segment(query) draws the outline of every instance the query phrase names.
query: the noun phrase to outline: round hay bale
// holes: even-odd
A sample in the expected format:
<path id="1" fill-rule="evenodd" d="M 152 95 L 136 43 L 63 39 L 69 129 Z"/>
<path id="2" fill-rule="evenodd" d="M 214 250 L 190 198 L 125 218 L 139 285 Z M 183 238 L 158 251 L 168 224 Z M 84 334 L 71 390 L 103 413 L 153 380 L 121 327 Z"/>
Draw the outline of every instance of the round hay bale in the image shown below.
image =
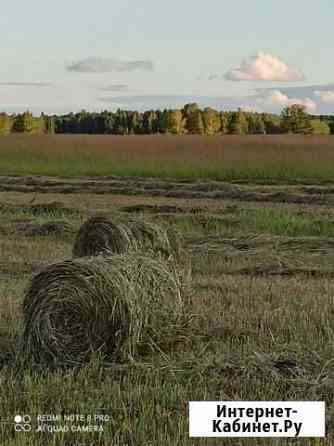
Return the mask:
<path id="1" fill-rule="evenodd" d="M 73 257 L 82 257 L 98 255 L 106 251 L 116 253 L 123 253 L 129 250 L 132 245 L 132 236 L 127 228 L 123 225 L 101 216 L 97 216 L 89 219 L 81 226 L 76 237 L 73 248 Z"/>
<path id="2" fill-rule="evenodd" d="M 143 249 L 148 249 L 154 252 L 160 253 L 164 258 L 174 257 L 178 258 L 180 253 L 181 245 L 180 240 L 177 233 L 170 229 L 166 229 L 156 224 L 142 220 L 135 220 L 133 221 L 129 221 L 128 226 L 133 237 L 133 247 L 138 250 Z"/>
<path id="3" fill-rule="evenodd" d="M 182 285 L 178 274 L 168 262 L 134 254 L 108 257 L 96 257 L 68 260 L 48 267 L 33 278 L 27 290 L 23 303 L 24 329 L 21 348 L 23 360 L 52 365 L 80 365 L 88 361 L 93 353 L 100 353 L 105 357 L 112 359 L 127 359 L 135 357 L 140 346 L 157 345 L 173 327 L 179 327 L 183 320 L 183 313 Z"/>
<path id="4" fill-rule="evenodd" d="M 167 230 L 155 224 L 141 220 L 128 220 L 126 223 L 120 219 L 112 219 L 100 216 L 89 219 L 80 228 L 74 243 L 73 252 L 73 257 L 81 257 L 92 256 L 107 253 L 124 253 L 128 251 L 149 250 L 160 253 L 163 257 L 167 258 L 171 256 L 175 257 L 179 257 L 181 249 L 181 245 L 177 233 L 171 230 Z"/>

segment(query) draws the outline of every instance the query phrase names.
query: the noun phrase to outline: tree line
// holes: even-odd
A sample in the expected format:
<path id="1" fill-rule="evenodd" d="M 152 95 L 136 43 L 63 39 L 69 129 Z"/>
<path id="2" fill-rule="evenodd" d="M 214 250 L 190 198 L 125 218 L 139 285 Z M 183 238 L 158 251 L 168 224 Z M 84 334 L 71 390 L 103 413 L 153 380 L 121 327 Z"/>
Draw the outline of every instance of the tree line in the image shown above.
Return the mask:
<path id="1" fill-rule="evenodd" d="M 300 105 L 294 105 L 284 108 L 280 115 L 266 113 L 250 112 L 239 109 L 235 111 L 218 111 L 209 107 L 202 109 L 194 102 L 186 105 L 181 109 L 150 110 L 143 112 L 125 110 L 94 112 L 88 112 L 84 110 L 80 112 L 48 116 L 43 114 L 39 117 L 35 117 L 29 112 L 14 115 L 0 114 L 0 135 L 15 133 L 46 134 L 50 133 L 77 134 L 100 134 L 133 135 L 147 134 L 204 135 L 232 134 L 236 135 L 259 134 L 314 134 L 323 135 L 334 134 L 334 116 L 313 116 L 307 113 L 306 109 Z"/>
<path id="2" fill-rule="evenodd" d="M 55 133 L 55 121 L 54 117 L 45 115 L 43 114 L 39 117 L 35 117 L 28 111 L 21 114 L 8 115 L 5 113 L 0 113 L 0 135 L 6 135 L 12 133 L 19 133 L 42 134 Z"/>

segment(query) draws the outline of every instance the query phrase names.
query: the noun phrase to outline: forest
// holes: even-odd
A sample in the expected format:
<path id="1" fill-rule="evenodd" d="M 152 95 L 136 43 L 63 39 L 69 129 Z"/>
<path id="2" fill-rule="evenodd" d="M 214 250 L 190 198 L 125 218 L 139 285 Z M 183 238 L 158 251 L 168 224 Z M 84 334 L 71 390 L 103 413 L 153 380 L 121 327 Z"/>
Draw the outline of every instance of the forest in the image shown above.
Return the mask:
<path id="1" fill-rule="evenodd" d="M 77 113 L 70 113 L 62 115 L 46 115 L 42 113 L 40 117 L 34 117 L 32 113 L 28 111 L 21 114 L 9 115 L 5 113 L 0 113 L 0 135 L 6 135 L 12 133 L 43 134 L 57 133 L 64 134 L 99 134 L 132 135 L 168 134 L 183 135 L 217 135 L 288 134 L 319 135 L 334 134 L 334 115 L 315 116 L 308 114 L 305 108 L 300 105 L 292 105 L 283 109 L 280 115 L 268 113 L 251 112 L 240 109 L 236 111 L 218 111 L 209 107 L 202 109 L 195 103 L 188 103 L 181 109 L 149 110 L 144 112 L 125 110 L 94 112 L 90 112 L 83 110 Z"/>

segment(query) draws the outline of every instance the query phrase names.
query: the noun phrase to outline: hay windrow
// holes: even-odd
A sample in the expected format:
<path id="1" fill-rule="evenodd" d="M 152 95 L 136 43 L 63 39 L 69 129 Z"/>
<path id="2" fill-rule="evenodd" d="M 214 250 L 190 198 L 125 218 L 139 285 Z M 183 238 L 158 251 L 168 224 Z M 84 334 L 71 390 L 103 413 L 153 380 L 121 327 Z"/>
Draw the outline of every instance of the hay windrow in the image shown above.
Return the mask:
<path id="1" fill-rule="evenodd" d="M 107 256 L 68 260 L 48 267 L 33 278 L 25 296 L 23 307 L 25 325 L 21 349 L 24 360 L 55 365 L 78 366 L 88 361 L 92 354 L 100 353 L 105 357 L 113 360 L 135 358 L 140 347 L 159 344 L 173 329 L 181 326 L 184 322 L 184 310 L 181 279 L 169 263 L 139 254 Z"/>
<path id="2" fill-rule="evenodd" d="M 149 250 L 159 253 L 166 258 L 170 257 L 179 258 L 181 251 L 181 244 L 177 233 L 170 229 L 165 229 L 158 225 L 142 220 L 130 220 L 124 221 L 119 218 L 112 219 L 101 216 L 96 216 L 85 222 L 80 228 L 75 241 L 73 249 L 73 257 L 81 257 L 98 255 L 106 252 L 123 253 L 130 251 Z"/>

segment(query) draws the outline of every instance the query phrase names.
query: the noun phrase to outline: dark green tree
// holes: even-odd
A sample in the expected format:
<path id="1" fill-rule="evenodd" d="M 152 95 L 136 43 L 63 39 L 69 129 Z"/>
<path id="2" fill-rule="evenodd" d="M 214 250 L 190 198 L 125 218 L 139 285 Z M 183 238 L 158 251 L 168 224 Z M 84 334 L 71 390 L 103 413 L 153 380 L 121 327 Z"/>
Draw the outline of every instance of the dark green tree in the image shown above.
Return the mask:
<path id="1" fill-rule="evenodd" d="M 13 130 L 14 132 L 25 133 L 32 133 L 34 129 L 34 124 L 33 115 L 28 111 L 21 114 L 16 115 L 15 120 L 14 118 Z"/>
<path id="2" fill-rule="evenodd" d="M 248 133 L 251 134 L 264 134 L 266 133 L 266 129 L 265 124 L 260 113 L 248 113 L 247 119 L 248 121 Z"/>
<path id="3" fill-rule="evenodd" d="M 153 134 L 158 132 L 158 116 L 156 112 L 151 110 L 150 111 L 146 111 L 143 115 L 143 120 L 142 125 L 143 123 L 143 130 L 142 128 L 143 133 L 148 134 Z"/>

